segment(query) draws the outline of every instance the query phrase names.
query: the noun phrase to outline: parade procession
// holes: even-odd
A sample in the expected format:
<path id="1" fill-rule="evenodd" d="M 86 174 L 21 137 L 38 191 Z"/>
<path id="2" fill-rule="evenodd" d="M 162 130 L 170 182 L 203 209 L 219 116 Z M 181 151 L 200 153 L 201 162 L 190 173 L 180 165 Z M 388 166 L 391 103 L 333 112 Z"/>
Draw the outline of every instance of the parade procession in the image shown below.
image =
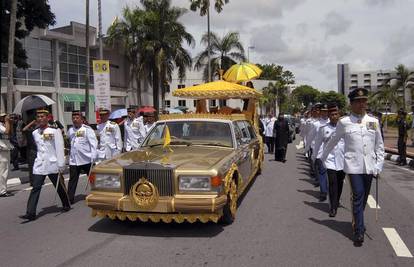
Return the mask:
<path id="1" fill-rule="evenodd" d="M 363 266 L 414 266 L 414 56 L 409 39 L 397 38 L 400 29 L 411 35 L 410 12 L 414 3 L 401 1 L 299 1 L 227 1 L 169 0 L 111 1 L 9 0 L 1 3 L 2 15 L 0 121 L 0 266 Z M 380 32 L 372 24 L 383 25 Z M 357 42 L 347 42 L 352 34 Z M 382 24 L 385 20 L 394 22 L 386 26 Z M 395 38 L 387 45 L 384 41 Z"/>

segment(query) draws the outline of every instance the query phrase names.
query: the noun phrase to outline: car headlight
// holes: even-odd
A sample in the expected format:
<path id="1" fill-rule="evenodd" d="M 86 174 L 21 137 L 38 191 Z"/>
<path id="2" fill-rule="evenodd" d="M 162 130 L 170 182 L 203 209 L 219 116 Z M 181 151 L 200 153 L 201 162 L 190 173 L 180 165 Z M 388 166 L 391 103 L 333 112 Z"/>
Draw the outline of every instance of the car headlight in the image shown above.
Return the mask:
<path id="1" fill-rule="evenodd" d="M 96 173 L 95 176 L 94 186 L 97 188 L 112 189 L 119 189 L 121 185 L 120 180 L 120 174 L 102 174 Z"/>
<path id="2" fill-rule="evenodd" d="M 211 191 L 211 184 L 210 177 L 208 176 L 180 176 L 179 179 L 179 190 L 182 191 Z"/>

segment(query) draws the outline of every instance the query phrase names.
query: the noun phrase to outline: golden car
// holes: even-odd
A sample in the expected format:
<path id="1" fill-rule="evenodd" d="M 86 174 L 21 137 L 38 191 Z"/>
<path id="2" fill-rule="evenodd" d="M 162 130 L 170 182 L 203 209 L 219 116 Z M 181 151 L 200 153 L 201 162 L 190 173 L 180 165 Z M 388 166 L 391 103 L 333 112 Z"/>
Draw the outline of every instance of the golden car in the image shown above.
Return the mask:
<path id="1" fill-rule="evenodd" d="M 114 158 L 100 163 L 93 168 L 89 178 L 92 183 L 92 189 L 86 200 L 86 204 L 91 208 L 94 216 L 108 217 L 112 219 L 150 221 L 157 222 L 162 221 L 168 223 L 174 221 L 180 223 L 184 221 L 195 222 L 221 221 L 226 224 L 232 223 L 236 216 L 238 196 L 242 194 L 256 174 L 260 173 L 263 161 L 263 144 L 257 127 L 242 114 L 184 114 L 166 116 L 154 124 L 139 150 L 121 154 Z"/>

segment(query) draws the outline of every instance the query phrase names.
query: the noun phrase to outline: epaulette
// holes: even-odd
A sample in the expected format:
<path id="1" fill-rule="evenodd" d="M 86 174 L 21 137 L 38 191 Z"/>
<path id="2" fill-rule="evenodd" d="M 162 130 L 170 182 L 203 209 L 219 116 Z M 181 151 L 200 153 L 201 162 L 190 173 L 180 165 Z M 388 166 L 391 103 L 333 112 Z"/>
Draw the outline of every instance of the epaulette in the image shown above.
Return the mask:
<path id="1" fill-rule="evenodd" d="M 59 128 L 53 125 L 48 125 L 48 128 L 57 129 Z"/>
<path id="2" fill-rule="evenodd" d="M 85 125 L 84 123 L 83 127 L 91 129 L 93 128 L 88 125 Z"/>
<path id="3" fill-rule="evenodd" d="M 341 116 L 338 120 L 338 121 L 344 118 L 349 117 L 349 115 L 343 115 L 345 116 Z"/>
<path id="4" fill-rule="evenodd" d="M 117 123 L 112 121 L 111 120 L 110 124 L 115 125 L 117 125 Z"/>

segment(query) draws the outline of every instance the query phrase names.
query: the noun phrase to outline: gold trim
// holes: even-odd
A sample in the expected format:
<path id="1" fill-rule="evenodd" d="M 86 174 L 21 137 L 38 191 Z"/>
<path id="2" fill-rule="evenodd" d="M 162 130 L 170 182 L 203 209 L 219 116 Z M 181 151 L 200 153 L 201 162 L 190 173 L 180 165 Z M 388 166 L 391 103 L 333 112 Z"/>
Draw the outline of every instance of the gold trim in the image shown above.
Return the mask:
<path id="1" fill-rule="evenodd" d="M 92 209 L 92 218 L 97 216 L 103 218 L 107 217 L 113 220 L 118 219 L 122 221 L 128 219 L 132 221 L 136 221 L 137 220 L 145 222 L 150 221 L 158 223 L 158 222 L 171 223 L 173 220 L 177 223 L 182 223 L 185 221 L 192 223 L 196 222 L 197 220 L 203 223 L 206 223 L 210 221 L 217 223 L 222 215 L 221 213 L 201 214 L 166 214 L 144 213 L 137 213 L 116 211 L 106 210 L 100 210 Z"/>
<path id="2" fill-rule="evenodd" d="M 174 196 L 171 200 L 171 206 L 172 212 L 175 212 L 175 200 Z"/>
<path id="3" fill-rule="evenodd" d="M 246 114 L 233 114 L 229 115 L 223 114 L 201 113 L 186 113 L 184 114 L 167 114 L 159 115 L 160 119 L 160 120 L 164 120 L 185 119 L 212 119 L 231 120 L 245 120 L 247 119 L 245 115 Z"/>
<path id="4" fill-rule="evenodd" d="M 132 188 L 130 190 L 130 195 L 133 200 L 138 207 L 144 209 L 150 209 L 154 208 L 157 204 L 159 199 L 159 195 L 158 190 L 154 185 L 143 177 L 138 181 L 138 182 L 134 184 Z"/>
<path id="5" fill-rule="evenodd" d="M 224 179 L 224 193 L 227 195 L 230 189 L 230 184 L 232 180 L 233 175 L 236 170 L 238 170 L 238 166 L 234 163 L 233 163 L 227 173 Z M 237 174 L 240 175 L 240 174 L 241 173 Z"/>
<path id="6" fill-rule="evenodd" d="M 215 210 L 215 206 L 216 202 L 215 204 L 216 200 L 215 198 L 212 198 L 212 201 L 211 206 L 212 204 L 211 211 L 214 212 Z"/>

